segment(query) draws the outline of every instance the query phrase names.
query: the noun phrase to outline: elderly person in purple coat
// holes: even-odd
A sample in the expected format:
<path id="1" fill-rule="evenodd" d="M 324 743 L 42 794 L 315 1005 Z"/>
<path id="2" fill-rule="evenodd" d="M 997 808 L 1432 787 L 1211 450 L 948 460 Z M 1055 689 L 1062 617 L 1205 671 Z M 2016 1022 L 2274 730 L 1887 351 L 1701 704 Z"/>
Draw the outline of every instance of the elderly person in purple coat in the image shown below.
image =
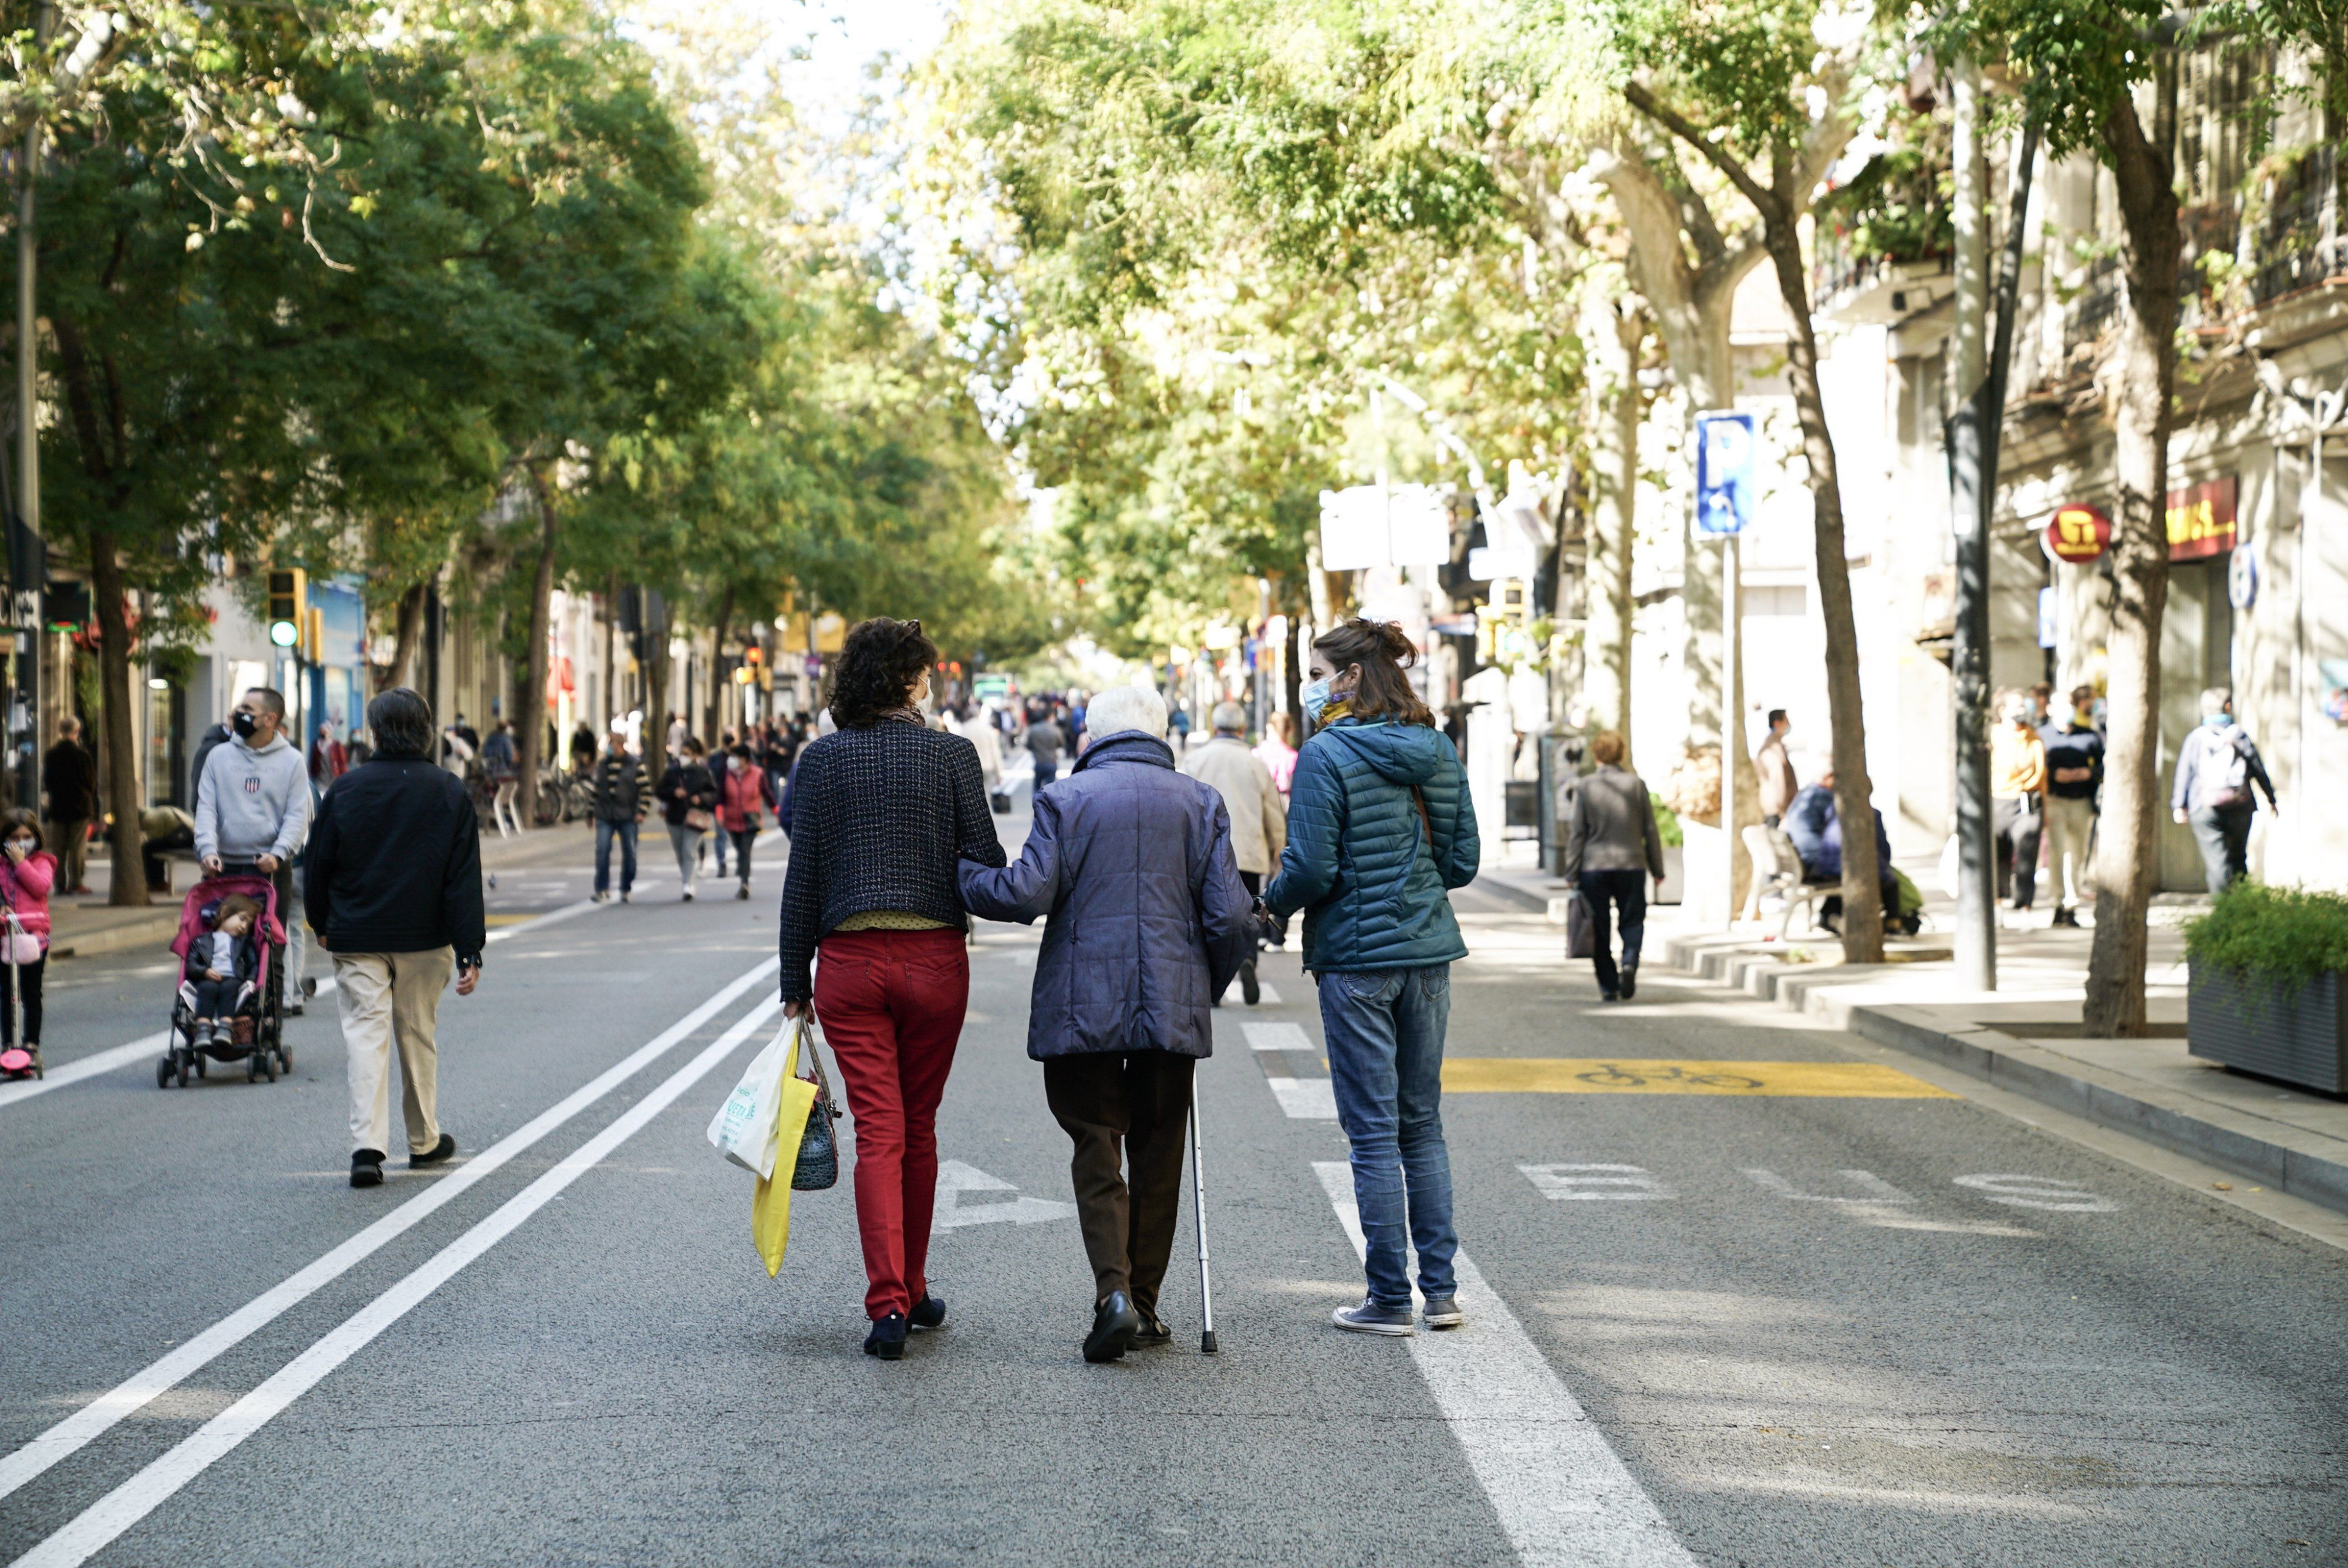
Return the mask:
<path id="1" fill-rule="evenodd" d="M 1027 924 L 1046 916 L 1030 1007 L 1029 1055 L 1043 1063 L 1048 1106 L 1075 1143 L 1071 1169 L 1086 1248 L 1096 1276 L 1095 1322 L 1082 1350 L 1087 1362 L 1115 1361 L 1134 1345 L 1164 1345 L 1171 1335 L 1156 1309 L 1176 1230 L 1194 1062 L 1211 1053 L 1210 1006 L 1252 951 L 1257 925 L 1233 858 L 1227 812 L 1214 789 L 1180 773 L 1166 739 L 1168 708 L 1155 692 L 1123 687 L 1100 693 L 1087 712 L 1089 743 L 1070 775 L 1037 794 L 1032 829 L 1017 862 L 997 870 L 964 859 L 958 869 L 963 904 L 979 917 Z"/>

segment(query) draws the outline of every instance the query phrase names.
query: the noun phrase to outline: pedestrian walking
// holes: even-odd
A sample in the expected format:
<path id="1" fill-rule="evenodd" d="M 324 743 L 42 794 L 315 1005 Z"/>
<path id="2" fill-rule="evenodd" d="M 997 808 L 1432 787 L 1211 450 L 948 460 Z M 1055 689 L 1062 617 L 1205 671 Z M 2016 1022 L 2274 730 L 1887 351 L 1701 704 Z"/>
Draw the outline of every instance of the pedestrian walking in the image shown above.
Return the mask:
<path id="1" fill-rule="evenodd" d="M 488 778 L 493 787 L 493 821 L 502 838 L 517 835 L 523 830 L 515 805 L 519 786 L 519 759 L 510 722 L 499 722 L 484 743 L 480 757 Z"/>
<path id="2" fill-rule="evenodd" d="M 428 705 L 412 690 L 396 687 L 372 699 L 366 714 L 376 747 L 368 760 L 336 782 L 323 800 L 305 862 L 305 916 L 333 958 L 347 1061 L 353 1187 L 379 1186 L 388 1142 L 390 1061 L 396 1051 L 402 1083 L 405 1129 L 412 1170 L 447 1162 L 457 1152 L 457 1140 L 437 1120 L 437 1014 L 453 969 L 457 995 L 471 995 L 479 979 L 486 937 L 477 813 L 462 784 L 432 764 L 433 720 Z"/>
<path id="3" fill-rule="evenodd" d="M 829 711 L 839 726 L 801 751 L 791 788 L 791 844 L 780 917 L 781 992 L 788 1015 L 817 1014 L 839 1066 L 856 1127 L 854 1188 L 866 1275 L 867 1353 L 888 1360 L 901 1358 L 909 1326 L 933 1327 L 943 1321 L 945 1306 L 929 1292 L 926 1262 L 937 1176 L 935 1119 L 965 1014 L 969 980 L 966 916 L 955 877 L 961 858 L 996 867 L 1005 864 L 972 743 L 927 727 L 920 711 L 939 651 L 915 621 L 874 618 L 850 630 L 838 661 Z M 811 979 L 811 962 L 819 949 L 824 962 Z"/>
<path id="4" fill-rule="evenodd" d="M 1467 955 L 1447 893 L 1475 879 L 1480 845 L 1463 766 L 1404 673 L 1417 653 L 1398 625 L 1353 619 L 1314 639 L 1301 702 L 1316 728 L 1299 753 L 1287 817 L 1288 843 L 1264 903 L 1275 917 L 1304 909 L 1303 966 L 1315 975 L 1336 1109 L 1347 1140 L 1365 1249 L 1366 1298 L 1333 1315 L 1339 1328 L 1396 1336 L 1415 1333 L 1406 1255 L 1415 1244 L 1428 1327 L 1449 1328 L 1463 1321 L 1456 1300 L 1451 1179 L 1439 1112 L 1441 1062 L 1449 1002 L 1448 965 Z"/>
<path id="5" fill-rule="evenodd" d="M 712 783 L 712 805 L 708 814 L 710 825 L 701 846 L 714 850 L 716 877 L 722 881 L 727 875 L 729 835 L 723 832 L 716 815 L 716 804 L 722 800 L 734 739 L 733 731 L 724 731 L 718 748 L 706 752 L 696 750 L 692 754 L 705 764 Z"/>
<path id="6" fill-rule="evenodd" d="M 991 805 L 1007 809 L 1007 804 L 1000 799 L 1003 790 L 1002 754 L 999 733 L 992 717 L 983 712 L 973 713 L 965 704 L 958 712 L 955 732 L 971 741 L 979 756 L 983 783 Z"/>
<path id="7" fill-rule="evenodd" d="M 1103 691 L 1087 709 L 1091 739 L 1068 777 L 1042 794 L 1020 859 L 1003 870 L 965 859 L 959 867 L 962 901 L 977 916 L 1026 924 L 1047 916 L 1032 988 L 1027 1053 L 1042 1064 L 1046 1104 L 1074 1143 L 1071 1171 L 1084 1245 L 1096 1279 L 1092 1323 L 1081 1352 L 1087 1362 L 1115 1361 L 1134 1345 L 1166 1345 L 1172 1336 L 1157 1308 L 1177 1226 L 1195 1061 L 1211 1054 L 1210 1004 L 1253 951 L 1255 919 L 1233 856 L 1233 822 L 1213 785 L 1177 772 L 1163 701 L 1152 691 L 1128 687 Z M 1231 749 L 1259 774 L 1264 772 L 1234 738 Z"/>
<path id="8" fill-rule="evenodd" d="M 1587 903 L 1593 923 L 1593 964 L 1604 1002 L 1633 999 L 1643 945 L 1648 880 L 1652 878 L 1659 896 L 1664 871 L 1663 847 L 1650 789 L 1639 775 L 1622 765 L 1627 745 L 1621 733 L 1605 729 L 1591 738 L 1589 750 L 1597 768 L 1577 786 L 1565 850 L 1564 875 Z M 1612 950 L 1610 915 L 1619 915 L 1622 945 L 1619 965 Z"/>
<path id="9" fill-rule="evenodd" d="M 57 741 L 43 756 L 42 784 L 48 809 L 47 842 L 55 845 L 64 876 L 64 892 L 70 896 L 87 895 L 86 867 L 89 827 L 100 814 L 96 759 L 81 743 L 81 722 L 70 714 L 58 719 Z"/>
<path id="10" fill-rule="evenodd" d="M 611 861 L 613 840 L 622 847 L 619 899 L 629 903 L 636 868 L 638 833 L 653 800 L 650 780 L 643 760 L 627 751 L 625 726 L 615 722 L 607 737 L 605 753 L 598 760 L 590 778 L 590 815 L 595 825 L 595 872 L 592 898 L 602 903 L 611 897 Z"/>
<path id="11" fill-rule="evenodd" d="M 1296 726 L 1293 715 L 1285 712 L 1275 712 L 1267 718 L 1263 740 L 1254 748 L 1253 754 L 1266 768 L 1284 804 L 1290 795 L 1297 754 L 1295 743 Z"/>
<path id="12" fill-rule="evenodd" d="M 307 764 L 309 775 L 315 789 L 322 792 L 347 770 L 349 764 L 347 750 L 336 736 L 334 719 L 322 720 L 310 746 Z"/>
<path id="13" fill-rule="evenodd" d="M 1767 713 L 1768 733 L 1754 757 L 1764 824 L 1772 828 L 1779 827 L 1784 814 L 1799 788 L 1785 741 L 1791 723 L 1785 709 L 1774 709 Z"/>
<path id="14" fill-rule="evenodd" d="M 2045 752 L 2048 775 L 2044 804 L 2046 866 L 2055 899 L 2054 926 L 2077 926 L 2076 909 L 2084 901 L 2090 880 L 2090 848 L 2104 771 L 2105 738 L 2094 723 L 2095 690 L 2084 684 L 2070 692 L 2071 712 L 2067 723 L 2048 723 L 2039 733 Z"/>
<path id="15" fill-rule="evenodd" d="M 1999 721 L 1991 736 L 1991 787 L 1998 896 L 2003 899 L 2011 892 L 2011 907 L 2018 912 L 2032 908 L 2044 822 L 2042 800 L 2046 786 L 2046 746 L 2030 722 L 2031 701 L 2027 693 L 2009 689 L 2000 693 L 1996 704 Z"/>
<path id="16" fill-rule="evenodd" d="M 1183 772 L 1213 788 L 1228 811 L 1231 848 L 1241 879 L 1251 899 L 1261 895 L 1265 878 L 1278 864 L 1286 842 L 1286 805 L 1266 765 L 1247 747 L 1243 734 L 1247 712 L 1236 702 L 1217 704 L 1210 715 L 1213 733 L 1203 743 L 1193 745 L 1180 765 Z M 1245 1005 L 1258 1005 L 1261 989 L 1252 945 L 1237 972 Z M 1220 1004 L 1220 989 L 1213 999 Z"/>
<path id="17" fill-rule="evenodd" d="M 753 845 L 764 824 L 764 814 L 776 804 L 767 774 L 757 764 L 747 743 L 737 743 L 732 753 L 732 764 L 721 784 L 716 825 L 732 844 L 738 876 L 736 898 L 746 900 L 750 897 Z"/>
<path id="18" fill-rule="evenodd" d="M 293 861 L 307 835 L 314 804 L 304 758 L 282 733 L 286 711 L 283 694 L 271 688 L 252 688 L 243 692 L 230 720 L 233 739 L 211 752 L 196 791 L 194 848 L 206 873 L 219 874 L 227 859 L 248 860 L 273 880 L 288 934 L 283 972 L 296 1011 L 306 956 L 293 917 L 295 897 Z"/>
<path id="19" fill-rule="evenodd" d="M 0 899 L 12 917 L 0 935 L 8 950 L 0 953 L 0 962 L 13 961 L 16 969 L 16 995 L 21 998 L 23 1024 L 20 1037 L 5 973 L 0 973 L 0 1047 L 18 1047 L 38 1056 L 43 1027 L 43 980 L 51 941 L 50 897 L 59 874 L 57 858 L 45 847 L 36 814 L 17 806 L 0 813 Z"/>
<path id="20" fill-rule="evenodd" d="M 716 811 L 719 798 L 718 788 L 704 761 L 705 748 L 697 737 L 686 736 L 676 762 L 663 774 L 659 787 L 664 822 L 679 867 L 683 901 L 693 901 L 698 860 L 705 837 L 716 826 Z"/>
<path id="21" fill-rule="evenodd" d="M 2190 827 L 2203 859 L 2207 887 L 2213 896 L 2247 875 L 2247 844 L 2257 807 L 2255 791 L 2263 789 L 2270 812 L 2280 814 L 2274 788 L 2255 745 L 2235 720 L 2230 687 L 2212 687 L 2200 693 L 2201 723 L 2181 742 L 2175 767 L 2172 804 L 2173 821 Z"/>
<path id="22" fill-rule="evenodd" d="M 1064 733 L 1046 706 L 1031 712 L 1025 743 L 1034 762 L 1034 776 L 1031 795 L 1038 794 L 1056 779 Z"/>

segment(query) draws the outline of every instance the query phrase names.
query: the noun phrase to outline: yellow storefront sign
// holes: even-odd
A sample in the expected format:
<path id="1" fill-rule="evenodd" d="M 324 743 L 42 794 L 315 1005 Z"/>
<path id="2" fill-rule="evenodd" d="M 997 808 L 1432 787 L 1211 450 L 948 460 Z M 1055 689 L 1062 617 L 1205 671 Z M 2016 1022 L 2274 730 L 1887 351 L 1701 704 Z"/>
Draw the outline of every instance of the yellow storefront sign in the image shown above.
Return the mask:
<path id="1" fill-rule="evenodd" d="M 1451 1093 L 1654 1093 L 1839 1098 L 1954 1098 L 1949 1092 L 1889 1066 L 1867 1062 L 1778 1061 L 1725 1061 L 1523 1058 L 1454 1058 L 1444 1062 L 1443 1088 Z"/>

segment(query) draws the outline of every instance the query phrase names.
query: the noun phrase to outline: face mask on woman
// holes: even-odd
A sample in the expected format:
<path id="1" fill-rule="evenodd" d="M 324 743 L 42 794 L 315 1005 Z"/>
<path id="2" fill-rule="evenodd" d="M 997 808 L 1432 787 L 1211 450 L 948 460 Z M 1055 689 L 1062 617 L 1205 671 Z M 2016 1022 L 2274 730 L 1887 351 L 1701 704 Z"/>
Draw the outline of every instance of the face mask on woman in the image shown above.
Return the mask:
<path id="1" fill-rule="evenodd" d="M 1300 689 L 1300 702 L 1310 720 L 1318 725 L 1323 712 L 1333 700 L 1330 679 L 1323 679 L 1310 682 Z"/>

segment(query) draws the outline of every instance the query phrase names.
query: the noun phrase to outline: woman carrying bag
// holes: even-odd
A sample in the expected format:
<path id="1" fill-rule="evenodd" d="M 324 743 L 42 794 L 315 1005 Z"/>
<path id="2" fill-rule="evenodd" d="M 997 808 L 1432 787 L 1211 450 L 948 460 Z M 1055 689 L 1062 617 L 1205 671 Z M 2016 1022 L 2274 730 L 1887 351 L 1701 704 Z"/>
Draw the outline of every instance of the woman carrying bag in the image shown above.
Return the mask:
<path id="1" fill-rule="evenodd" d="M 937 1174 L 935 1119 L 963 1020 L 969 981 L 966 917 L 957 886 L 957 862 L 966 858 L 994 868 L 1006 864 L 985 796 L 978 753 L 967 738 L 927 728 L 920 709 L 939 652 L 915 622 L 876 618 L 850 629 L 839 660 L 829 710 L 839 728 L 801 751 L 790 791 L 790 845 L 780 921 L 781 992 L 788 1016 L 815 1011 L 838 1065 L 856 1126 L 854 1185 L 866 1274 L 867 1353 L 890 1360 L 901 1358 L 909 1327 L 935 1327 L 944 1321 L 945 1305 L 929 1292 L 925 1268 Z"/>
<path id="2" fill-rule="evenodd" d="M 1467 955 L 1447 894 L 1475 878 L 1480 846 L 1464 768 L 1404 674 L 1417 652 L 1397 625 L 1355 619 L 1314 640 L 1302 703 L 1317 728 L 1300 751 L 1291 788 L 1287 846 L 1263 902 L 1276 917 L 1304 909 L 1303 967 L 1315 975 L 1337 1112 L 1347 1140 L 1365 1249 L 1366 1299 L 1332 1315 L 1339 1328 L 1393 1336 L 1416 1333 L 1407 1257 L 1415 1243 L 1427 1327 L 1457 1327 L 1450 1171 L 1439 1116 L 1440 1073 L 1448 1007 L 1448 964 Z"/>
<path id="3" fill-rule="evenodd" d="M 692 901 L 703 837 L 716 825 L 712 814 L 719 800 L 717 785 L 703 760 L 706 751 L 698 738 L 687 737 L 675 764 L 663 775 L 659 790 L 667 830 L 679 865 L 683 901 Z"/>
<path id="4" fill-rule="evenodd" d="M 732 760 L 721 785 L 717 818 L 719 829 L 728 836 L 735 853 L 738 872 L 737 900 L 750 897 L 752 845 L 764 823 L 764 812 L 773 804 L 769 774 L 756 764 L 748 743 L 736 744 L 730 753 Z"/>

